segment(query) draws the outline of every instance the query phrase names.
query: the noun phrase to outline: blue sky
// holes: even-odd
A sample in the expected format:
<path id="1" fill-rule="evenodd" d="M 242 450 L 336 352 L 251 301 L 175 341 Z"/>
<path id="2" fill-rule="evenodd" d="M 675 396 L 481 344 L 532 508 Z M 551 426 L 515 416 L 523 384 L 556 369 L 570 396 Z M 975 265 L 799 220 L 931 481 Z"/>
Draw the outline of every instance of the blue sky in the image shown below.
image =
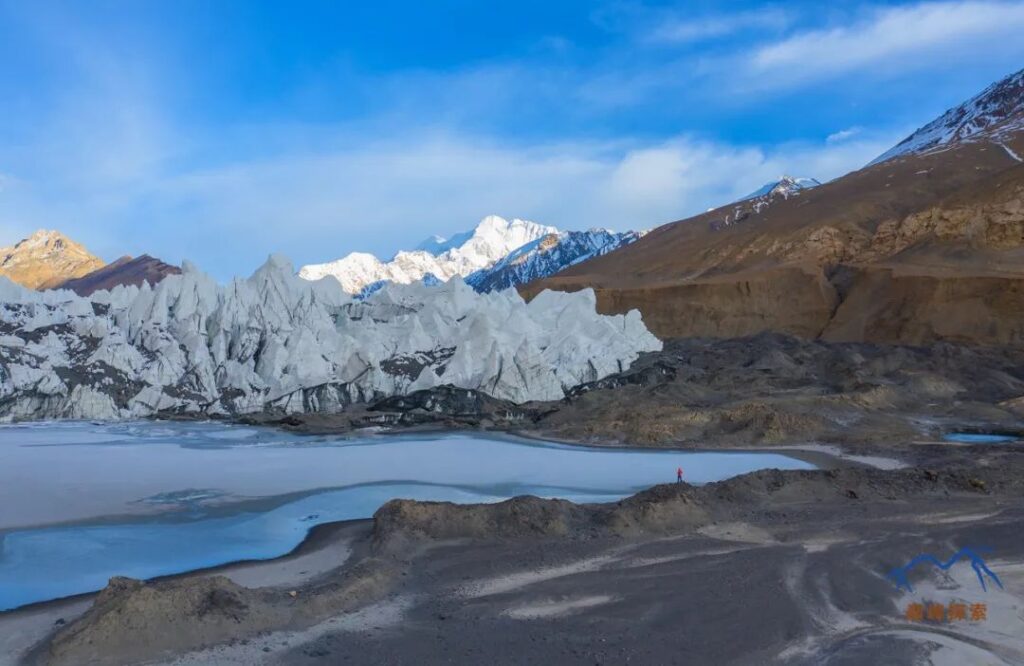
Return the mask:
<path id="1" fill-rule="evenodd" d="M 64 2 L 0 0 L 0 243 L 11 243 L 40 227 L 61 229 L 106 259 L 147 252 L 172 262 L 191 259 L 219 278 L 249 274 L 270 252 L 283 251 L 298 264 L 330 260 L 357 249 L 388 255 L 433 233 L 454 233 L 490 213 L 527 218 L 565 228 L 646 228 L 727 202 L 784 173 L 830 179 L 862 165 L 920 125 L 1024 64 L 1024 2 L 928 2 L 551 2 L 483 3 L 469 0 L 346 2 L 127 1 Z"/>

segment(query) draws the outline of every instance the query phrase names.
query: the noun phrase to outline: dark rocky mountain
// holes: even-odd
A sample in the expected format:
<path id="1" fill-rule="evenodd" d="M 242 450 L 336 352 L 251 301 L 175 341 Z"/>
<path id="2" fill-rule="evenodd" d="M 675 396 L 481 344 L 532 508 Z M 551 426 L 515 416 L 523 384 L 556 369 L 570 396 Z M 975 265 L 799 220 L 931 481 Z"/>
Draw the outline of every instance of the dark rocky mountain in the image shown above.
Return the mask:
<path id="1" fill-rule="evenodd" d="M 82 296 L 87 296 L 98 290 L 109 290 L 119 285 L 131 285 L 140 286 L 144 282 L 154 285 L 169 275 L 182 273 L 180 268 L 161 261 L 147 254 L 135 258 L 124 256 L 109 264 L 80 277 L 64 281 L 56 288 L 69 289 Z"/>

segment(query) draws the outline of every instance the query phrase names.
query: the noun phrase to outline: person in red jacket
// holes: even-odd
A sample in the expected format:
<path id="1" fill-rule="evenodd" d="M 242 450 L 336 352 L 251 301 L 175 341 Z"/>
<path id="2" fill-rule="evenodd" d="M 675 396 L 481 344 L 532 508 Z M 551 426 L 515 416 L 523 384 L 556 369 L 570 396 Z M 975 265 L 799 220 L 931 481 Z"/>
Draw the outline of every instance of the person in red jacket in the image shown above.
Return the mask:
<path id="1" fill-rule="evenodd" d="M 683 479 L 683 471 L 681 467 L 677 467 L 677 483 L 681 483 Z"/>

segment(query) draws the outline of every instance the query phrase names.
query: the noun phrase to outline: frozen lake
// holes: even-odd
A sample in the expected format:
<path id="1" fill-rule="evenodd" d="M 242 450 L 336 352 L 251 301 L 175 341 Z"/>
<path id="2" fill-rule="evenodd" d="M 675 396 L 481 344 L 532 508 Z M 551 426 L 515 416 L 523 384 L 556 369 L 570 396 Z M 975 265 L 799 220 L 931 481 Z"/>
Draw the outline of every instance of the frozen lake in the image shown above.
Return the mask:
<path id="1" fill-rule="evenodd" d="M 675 481 L 675 467 L 683 466 L 687 482 L 704 483 L 763 468 L 808 469 L 813 465 L 791 457 L 769 453 L 697 453 L 574 447 L 471 434 L 343 437 L 294 435 L 271 429 L 208 423 L 145 422 L 112 424 L 60 423 L 0 426 L 0 610 L 101 588 L 112 575 L 148 578 L 246 559 L 263 559 L 283 555 L 299 544 L 312 526 L 325 522 L 368 517 L 383 503 L 395 497 L 463 502 L 492 502 L 524 494 L 584 501 L 612 501 L 657 483 Z"/>

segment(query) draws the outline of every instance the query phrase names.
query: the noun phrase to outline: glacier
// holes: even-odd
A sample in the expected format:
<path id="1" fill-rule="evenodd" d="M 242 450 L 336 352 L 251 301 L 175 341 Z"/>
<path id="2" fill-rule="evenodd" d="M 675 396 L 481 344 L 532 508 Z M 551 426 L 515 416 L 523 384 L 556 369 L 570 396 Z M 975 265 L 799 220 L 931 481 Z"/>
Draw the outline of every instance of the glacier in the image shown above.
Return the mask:
<path id="1" fill-rule="evenodd" d="M 480 294 L 457 278 L 436 286 L 388 284 L 361 301 L 354 300 L 333 277 L 312 281 L 296 276 L 288 259 L 274 255 L 251 276 L 222 285 L 190 263 L 155 286 L 119 286 L 84 297 L 67 290 L 36 292 L 0 277 L 0 417 L 7 420 L 59 418 L 113 420 L 166 414 L 231 415 L 270 411 L 289 413 L 337 411 L 350 404 L 446 385 L 475 390 L 515 402 L 561 399 L 569 388 L 624 369 L 643 352 L 661 350 L 661 342 L 646 329 L 638 311 L 611 316 L 597 314 L 594 292 L 543 292 L 527 304 L 513 289 Z"/>

